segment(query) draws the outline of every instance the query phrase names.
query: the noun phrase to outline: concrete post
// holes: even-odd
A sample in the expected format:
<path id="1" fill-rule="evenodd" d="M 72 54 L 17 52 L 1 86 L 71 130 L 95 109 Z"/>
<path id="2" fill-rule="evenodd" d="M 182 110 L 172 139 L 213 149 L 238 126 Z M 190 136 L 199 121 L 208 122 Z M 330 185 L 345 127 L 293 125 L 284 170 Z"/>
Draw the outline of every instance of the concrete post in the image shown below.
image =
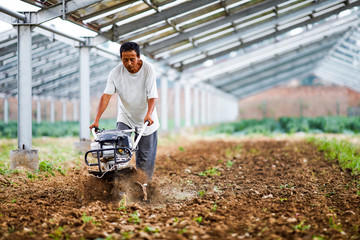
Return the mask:
<path id="1" fill-rule="evenodd" d="M 78 119 L 78 109 L 77 100 L 74 99 L 72 102 L 73 104 L 73 121 L 77 121 Z"/>
<path id="2" fill-rule="evenodd" d="M 178 129 L 180 128 L 181 122 L 180 102 L 180 92 L 181 88 L 179 80 L 174 83 L 174 106 L 174 116 L 175 128 Z"/>
<path id="3" fill-rule="evenodd" d="M 67 101 L 64 99 L 63 98 L 62 105 L 62 121 L 65 122 L 67 121 Z"/>
<path id="4" fill-rule="evenodd" d="M 18 149 L 22 149 L 29 150 L 32 148 L 32 110 L 31 106 L 32 100 L 32 71 L 31 60 L 32 62 L 31 51 L 32 42 L 31 33 L 31 27 L 19 25 L 17 28 L 18 32 L 18 98 Z"/>
<path id="5" fill-rule="evenodd" d="M 185 83 L 184 85 L 185 97 L 185 125 L 186 127 L 190 127 L 191 125 L 191 94 L 190 90 L 191 91 L 189 83 Z"/>
<path id="6" fill-rule="evenodd" d="M 80 47 L 80 140 L 89 140 L 90 138 L 90 133 L 89 129 L 90 121 L 90 73 L 89 60 L 90 60 L 89 56 L 90 48 L 88 47 Z"/>
<path id="7" fill-rule="evenodd" d="M 80 54 L 80 122 L 80 129 L 79 133 L 80 141 L 75 143 L 75 149 L 79 152 L 85 152 L 90 149 L 90 131 L 89 127 L 90 123 L 90 67 L 90 47 L 84 46 L 79 48 Z"/>
<path id="8" fill-rule="evenodd" d="M 206 95 L 206 99 L 207 113 L 207 124 L 211 124 L 213 123 L 212 114 L 211 115 L 212 111 L 212 107 L 213 109 L 212 102 L 211 93 L 207 91 Z"/>
<path id="9" fill-rule="evenodd" d="M 8 98 L 9 97 L 5 96 L 4 101 L 4 123 L 7 124 L 9 120 L 9 107 Z"/>
<path id="10" fill-rule="evenodd" d="M 41 123 L 41 119 L 42 121 L 41 116 L 41 99 L 39 98 L 37 98 L 37 109 L 36 113 L 37 119 L 37 123 Z"/>
<path id="11" fill-rule="evenodd" d="M 161 78 L 161 122 L 162 130 L 164 131 L 168 131 L 168 81 L 166 77 L 164 76 L 162 77 Z"/>
<path id="12" fill-rule="evenodd" d="M 55 122 L 55 112 L 54 99 L 51 99 L 50 102 L 50 122 L 53 123 Z"/>
<path id="13" fill-rule="evenodd" d="M 199 125 L 199 90 L 196 86 L 196 88 L 194 88 L 194 99 L 193 103 L 194 109 L 193 108 L 194 112 L 194 126 Z"/>
<path id="14" fill-rule="evenodd" d="M 32 46 L 31 25 L 17 25 L 17 32 L 18 39 L 17 50 L 17 54 L 18 70 L 17 74 L 18 78 L 18 150 L 10 150 L 10 168 L 15 169 L 19 167 L 24 167 L 33 170 L 38 170 L 39 166 L 38 155 L 38 150 L 32 150 L 32 63 L 31 65 L 32 59 L 31 52 Z"/>
<path id="15" fill-rule="evenodd" d="M 202 125 L 206 124 L 206 94 L 205 90 L 202 89 L 201 92 L 201 123 Z"/>

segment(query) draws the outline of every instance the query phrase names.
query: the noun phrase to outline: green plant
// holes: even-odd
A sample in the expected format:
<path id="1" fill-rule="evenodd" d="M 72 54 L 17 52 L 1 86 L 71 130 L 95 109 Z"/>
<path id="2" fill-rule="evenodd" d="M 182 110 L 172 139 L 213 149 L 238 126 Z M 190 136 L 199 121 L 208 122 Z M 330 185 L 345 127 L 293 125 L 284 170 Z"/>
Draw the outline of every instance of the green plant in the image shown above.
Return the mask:
<path id="1" fill-rule="evenodd" d="M 198 175 L 203 176 L 210 176 L 217 175 L 221 175 L 221 174 L 218 170 L 218 169 L 214 167 L 215 168 L 211 168 L 203 172 L 199 172 L 201 173 Z"/>
<path id="2" fill-rule="evenodd" d="M 130 223 L 139 224 L 141 221 L 139 217 L 139 215 L 137 211 L 133 212 L 132 215 L 131 213 L 129 218 L 128 221 Z"/>
<path id="3" fill-rule="evenodd" d="M 215 212 L 216 211 L 218 206 L 217 205 L 215 202 L 211 209 L 211 211 Z"/>
<path id="4" fill-rule="evenodd" d="M 294 229 L 298 231 L 302 231 L 310 229 L 310 225 L 307 225 L 303 224 L 307 221 L 305 220 L 302 221 L 298 224 L 292 227 L 294 228 Z"/>
<path id="5" fill-rule="evenodd" d="M 184 228 L 179 230 L 178 232 L 179 234 L 183 234 L 187 232 L 187 230 L 185 226 Z"/>
<path id="6" fill-rule="evenodd" d="M 198 216 L 200 217 L 194 218 L 192 219 L 194 220 L 198 223 L 200 224 L 201 223 L 203 219 L 202 220 L 202 216 Z"/>
<path id="7" fill-rule="evenodd" d="M 147 225 L 146 225 L 144 229 L 145 232 L 152 233 L 157 233 L 160 231 L 157 229 L 155 229 Z"/>
<path id="8" fill-rule="evenodd" d="M 342 227 L 341 223 L 336 223 L 336 215 L 332 216 L 329 217 L 329 222 L 330 228 L 332 228 L 340 232 L 342 232 Z"/>
<path id="9" fill-rule="evenodd" d="M 49 234 L 49 237 L 55 240 L 58 240 L 63 239 L 63 233 L 64 229 L 65 228 L 59 227 L 53 232 L 55 233 Z M 68 237 L 65 238 L 68 239 Z"/>
<path id="10" fill-rule="evenodd" d="M 325 158 L 330 161 L 338 160 L 340 166 L 344 169 L 351 169 L 354 175 L 360 175 L 360 151 L 358 146 L 356 146 L 348 141 L 344 140 L 339 141 L 335 138 L 328 140 L 327 139 L 309 138 L 308 141 L 309 142 L 316 145 L 320 151 L 324 152 Z"/>
<path id="11" fill-rule="evenodd" d="M 230 160 L 228 160 L 228 162 L 226 164 L 227 167 L 230 168 L 233 166 L 234 162 Z"/>
<path id="12" fill-rule="evenodd" d="M 205 195 L 206 191 L 204 190 L 199 190 L 198 193 L 199 196 L 202 197 Z"/>
<path id="13" fill-rule="evenodd" d="M 126 201 L 124 197 L 123 199 L 121 199 L 120 203 L 120 207 L 117 209 L 123 211 L 126 213 L 126 204 L 125 203 Z"/>
<path id="14" fill-rule="evenodd" d="M 132 235 L 135 234 L 131 231 L 127 231 L 129 232 L 122 232 L 121 234 L 121 238 L 122 240 L 126 240 L 132 238 Z"/>
<path id="15" fill-rule="evenodd" d="M 17 201 L 18 200 L 14 199 L 10 202 L 12 203 L 16 203 Z"/>
<path id="16" fill-rule="evenodd" d="M 280 189 L 287 188 L 291 188 L 294 186 L 291 184 L 287 184 L 283 185 L 280 185 L 279 187 Z"/>
<path id="17" fill-rule="evenodd" d="M 181 146 L 179 147 L 179 151 L 184 152 L 185 150 L 185 148 Z"/>
<path id="18" fill-rule="evenodd" d="M 95 221 L 94 221 L 92 216 L 87 216 L 86 213 L 83 213 L 82 218 L 83 223 L 87 223 L 90 222 L 95 223 Z"/>

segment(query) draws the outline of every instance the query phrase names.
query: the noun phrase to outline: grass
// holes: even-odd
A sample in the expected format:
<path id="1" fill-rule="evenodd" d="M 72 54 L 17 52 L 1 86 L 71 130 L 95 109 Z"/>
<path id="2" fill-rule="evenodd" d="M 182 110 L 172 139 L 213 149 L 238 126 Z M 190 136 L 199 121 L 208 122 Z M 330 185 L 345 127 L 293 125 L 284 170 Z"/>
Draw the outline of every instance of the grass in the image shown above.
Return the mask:
<path id="1" fill-rule="evenodd" d="M 354 144 L 346 140 L 338 140 L 334 138 L 330 139 L 321 139 L 313 137 L 308 139 L 308 143 L 309 142 L 317 146 L 320 151 L 324 152 L 325 158 L 329 161 L 337 161 L 342 169 L 347 169 L 351 170 L 354 175 L 360 175 L 360 148 Z"/>
<path id="2" fill-rule="evenodd" d="M 57 138 L 44 137 L 40 138 L 33 138 L 33 143 L 32 149 L 38 149 L 39 167 L 39 171 L 32 173 L 28 174 L 28 178 L 32 180 L 37 179 L 39 174 L 44 175 L 48 177 L 49 175 L 54 176 L 56 172 L 64 175 L 70 166 L 69 162 L 76 164 L 77 166 L 81 166 L 83 159 L 83 155 L 79 154 L 74 151 L 74 142 L 78 140 L 75 138 Z M 17 139 L 0 139 L 0 174 L 4 175 L 8 175 L 19 172 L 15 170 L 10 170 L 10 150 L 17 150 Z"/>

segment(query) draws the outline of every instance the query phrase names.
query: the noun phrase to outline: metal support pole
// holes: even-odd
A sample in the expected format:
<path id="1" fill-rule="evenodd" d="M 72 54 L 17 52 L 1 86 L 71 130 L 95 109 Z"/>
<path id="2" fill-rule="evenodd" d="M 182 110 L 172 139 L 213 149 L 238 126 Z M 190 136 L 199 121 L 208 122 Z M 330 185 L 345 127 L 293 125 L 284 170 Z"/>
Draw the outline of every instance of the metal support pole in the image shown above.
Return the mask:
<path id="1" fill-rule="evenodd" d="M 9 120 L 9 107 L 8 98 L 9 97 L 5 96 L 4 101 L 4 123 L 7 124 Z"/>
<path id="2" fill-rule="evenodd" d="M 37 123 L 41 123 L 41 102 L 40 98 L 37 98 L 37 109 L 36 113 L 37 119 Z"/>
<path id="3" fill-rule="evenodd" d="M 73 121 L 77 121 L 78 119 L 78 107 L 77 100 L 73 100 L 72 103 L 73 101 Z"/>
<path id="4" fill-rule="evenodd" d="M 62 102 L 62 121 L 65 122 L 67 121 L 67 101 L 64 99 Z"/>
<path id="5" fill-rule="evenodd" d="M 194 107 L 193 111 L 194 109 L 193 115 L 194 113 L 194 126 L 199 125 L 199 90 L 198 88 L 194 88 Z"/>
<path id="6" fill-rule="evenodd" d="M 181 122 L 180 105 L 180 92 L 181 88 L 179 80 L 174 83 L 174 106 L 174 117 L 175 127 L 176 129 L 180 128 Z"/>
<path id="7" fill-rule="evenodd" d="M 80 103 L 80 140 L 89 140 L 90 138 L 90 133 L 89 129 L 90 121 L 90 75 L 89 58 L 90 48 L 88 47 L 80 47 Z"/>
<path id="8" fill-rule="evenodd" d="M 31 53 L 32 42 L 31 33 L 31 26 L 22 25 L 17 26 L 18 34 L 18 89 L 18 149 L 30 150 L 32 147 L 32 109 L 31 105 L 32 101 L 32 69 L 31 60 L 32 62 Z"/>
<path id="9" fill-rule="evenodd" d="M 212 112 L 211 110 L 213 106 L 212 107 L 211 95 L 208 91 L 206 94 L 206 98 L 207 112 L 207 124 L 212 124 L 213 122 L 212 116 L 211 112 Z"/>
<path id="10" fill-rule="evenodd" d="M 163 76 L 161 79 L 161 122 L 162 130 L 167 131 L 168 131 L 168 82 L 167 78 Z"/>
<path id="11" fill-rule="evenodd" d="M 51 99 L 50 102 L 50 122 L 53 123 L 55 122 L 55 112 L 54 99 Z"/>
<path id="12" fill-rule="evenodd" d="M 201 123 L 202 125 L 206 124 L 206 93 L 202 88 L 201 93 Z"/>
<path id="13" fill-rule="evenodd" d="M 191 91 L 189 83 L 185 83 L 184 85 L 185 95 L 185 125 L 186 127 L 190 127 L 191 125 L 191 94 L 190 90 Z"/>

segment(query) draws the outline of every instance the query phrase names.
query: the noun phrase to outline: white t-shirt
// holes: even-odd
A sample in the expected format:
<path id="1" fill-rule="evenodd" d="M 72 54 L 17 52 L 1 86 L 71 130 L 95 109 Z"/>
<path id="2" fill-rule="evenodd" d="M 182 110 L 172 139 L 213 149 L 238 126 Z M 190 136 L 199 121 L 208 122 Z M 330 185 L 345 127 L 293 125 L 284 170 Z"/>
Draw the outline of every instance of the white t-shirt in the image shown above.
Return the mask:
<path id="1" fill-rule="evenodd" d="M 148 104 L 147 100 L 151 98 L 158 98 L 156 82 L 156 77 L 154 69 L 152 65 L 142 59 L 143 65 L 137 73 L 131 73 L 124 67 L 123 63 L 121 63 L 111 70 L 109 75 L 104 93 L 112 95 L 112 94 L 117 93 L 118 97 L 118 111 L 117 122 L 122 122 L 133 128 L 135 127 L 142 127 L 144 123 L 144 118 L 148 109 Z M 151 115 L 154 122 L 152 125 L 147 127 L 144 133 L 144 136 L 150 135 L 159 128 L 159 122 L 156 110 L 156 107 Z"/>

